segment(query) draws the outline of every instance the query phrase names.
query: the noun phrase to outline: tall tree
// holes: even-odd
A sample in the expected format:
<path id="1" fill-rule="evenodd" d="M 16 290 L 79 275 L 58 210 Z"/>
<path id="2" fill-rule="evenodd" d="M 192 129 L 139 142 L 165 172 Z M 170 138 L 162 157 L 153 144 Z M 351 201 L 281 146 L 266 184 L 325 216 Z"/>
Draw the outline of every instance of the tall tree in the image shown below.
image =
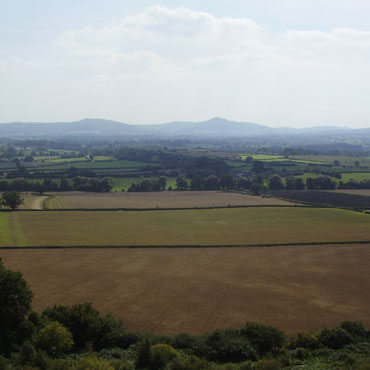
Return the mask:
<path id="1" fill-rule="evenodd" d="M 9 192 L 4 192 L 1 198 L 0 203 L 2 205 L 6 207 L 8 207 L 14 210 L 24 203 L 24 201 L 20 193 L 16 191 L 7 191 Z"/>
<path id="2" fill-rule="evenodd" d="M 30 311 L 33 294 L 23 277 L 22 273 L 5 269 L 0 257 L 0 352 L 4 353 L 8 353 L 12 350 L 14 345 L 20 344 L 25 338 L 27 331 L 27 316 Z"/>

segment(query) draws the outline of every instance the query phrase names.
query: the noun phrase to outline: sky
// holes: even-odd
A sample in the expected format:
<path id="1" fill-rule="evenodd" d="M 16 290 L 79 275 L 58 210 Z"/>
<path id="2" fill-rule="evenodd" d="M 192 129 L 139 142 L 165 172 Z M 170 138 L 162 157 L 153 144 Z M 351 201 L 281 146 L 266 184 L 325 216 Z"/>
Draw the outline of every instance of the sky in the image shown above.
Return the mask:
<path id="1" fill-rule="evenodd" d="M 135 0 L 0 0 L 0 122 L 29 121 L 36 122 L 75 121 L 85 118 L 101 118 L 136 124 L 146 124 L 176 121 L 203 121 L 216 116 L 238 121 L 259 123 L 275 127 L 283 126 L 298 127 L 332 125 L 356 128 L 370 127 L 370 0 Z"/>

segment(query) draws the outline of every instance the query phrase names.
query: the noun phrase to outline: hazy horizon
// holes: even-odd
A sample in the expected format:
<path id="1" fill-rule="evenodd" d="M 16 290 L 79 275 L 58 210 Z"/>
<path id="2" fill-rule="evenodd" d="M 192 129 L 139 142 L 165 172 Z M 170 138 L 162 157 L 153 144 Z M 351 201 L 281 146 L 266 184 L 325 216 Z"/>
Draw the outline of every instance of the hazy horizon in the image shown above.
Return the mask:
<path id="1" fill-rule="evenodd" d="M 0 122 L 67 122 L 78 121 L 87 117 L 95 117 L 131 124 L 158 124 L 176 121 L 206 121 L 213 117 L 223 117 L 231 121 L 248 122 L 275 127 L 304 128 L 318 126 L 336 126 L 354 128 L 370 128 L 370 75 L 367 70 L 370 63 L 370 2 L 363 0 L 316 0 L 277 0 L 245 1 L 145 0 L 129 3 L 116 0 L 67 0 L 59 4 L 52 2 L 20 0 L 16 2 L 3 2 L 0 6 Z"/>

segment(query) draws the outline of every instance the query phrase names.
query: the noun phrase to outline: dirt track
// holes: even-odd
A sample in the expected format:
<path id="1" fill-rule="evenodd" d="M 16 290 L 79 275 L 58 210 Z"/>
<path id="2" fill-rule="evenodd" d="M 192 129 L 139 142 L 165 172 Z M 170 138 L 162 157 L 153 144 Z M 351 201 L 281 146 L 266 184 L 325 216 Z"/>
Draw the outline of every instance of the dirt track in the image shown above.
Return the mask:
<path id="1" fill-rule="evenodd" d="M 98 250 L 4 250 L 0 252 L 7 268 L 21 270 L 35 294 L 34 308 L 38 310 L 53 304 L 68 304 L 90 301 L 100 310 L 111 313 L 125 322 L 128 328 L 161 333 L 174 333 L 185 332 L 200 333 L 223 327 L 238 327 L 246 321 L 256 321 L 274 325 L 289 332 L 305 329 L 310 330 L 337 323 L 343 320 L 362 320 L 366 325 L 370 326 L 370 245 L 337 246 L 298 247 L 195 249 L 125 250 L 104 249 Z"/>

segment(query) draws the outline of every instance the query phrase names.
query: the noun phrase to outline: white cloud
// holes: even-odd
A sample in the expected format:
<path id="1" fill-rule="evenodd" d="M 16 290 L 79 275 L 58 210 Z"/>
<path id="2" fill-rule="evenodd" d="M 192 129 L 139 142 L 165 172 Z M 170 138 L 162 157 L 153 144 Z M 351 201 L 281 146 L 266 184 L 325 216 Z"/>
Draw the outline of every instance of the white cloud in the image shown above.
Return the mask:
<path id="1" fill-rule="evenodd" d="M 184 8 L 172 9 L 162 6 L 154 6 L 138 14 L 126 17 L 120 21 L 100 27 L 91 26 L 64 31 L 52 45 L 46 45 L 42 55 L 50 56 L 48 60 L 31 60 L 24 57 L 8 58 L 0 62 L 0 72 L 23 67 L 25 76 L 35 66 L 48 66 L 54 83 L 47 100 L 53 114 L 57 109 L 59 100 L 52 98 L 56 88 L 59 92 L 57 98 L 80 116 L 103 116 L 131 122 L 156 122 L 183 119 L 197 120 L 217 115 L 239 120 L 254 121 L 269 124 L 337 124 L 344 121 L 347 125 L 352 113 L 362 123 L 366 121 L 370 110 L 362 108 L 362 114 L 358 115 L 359 107 L 365 106 L 370 95 L 370 75 L 366 72 L 370 61 L 370 31 L 349 28 L 335 28 L 325 32 L 321 30 L 287 30 L 280 33 L 272 33 L 249 18 L 217 17 L 209 13 Z M 26 101 L 31 92 L 25 88 L 24 93 Z M 49 88 L 44 86 L 42 93 Z M 18 83 L 22 87 L 21 77 Z"/>

